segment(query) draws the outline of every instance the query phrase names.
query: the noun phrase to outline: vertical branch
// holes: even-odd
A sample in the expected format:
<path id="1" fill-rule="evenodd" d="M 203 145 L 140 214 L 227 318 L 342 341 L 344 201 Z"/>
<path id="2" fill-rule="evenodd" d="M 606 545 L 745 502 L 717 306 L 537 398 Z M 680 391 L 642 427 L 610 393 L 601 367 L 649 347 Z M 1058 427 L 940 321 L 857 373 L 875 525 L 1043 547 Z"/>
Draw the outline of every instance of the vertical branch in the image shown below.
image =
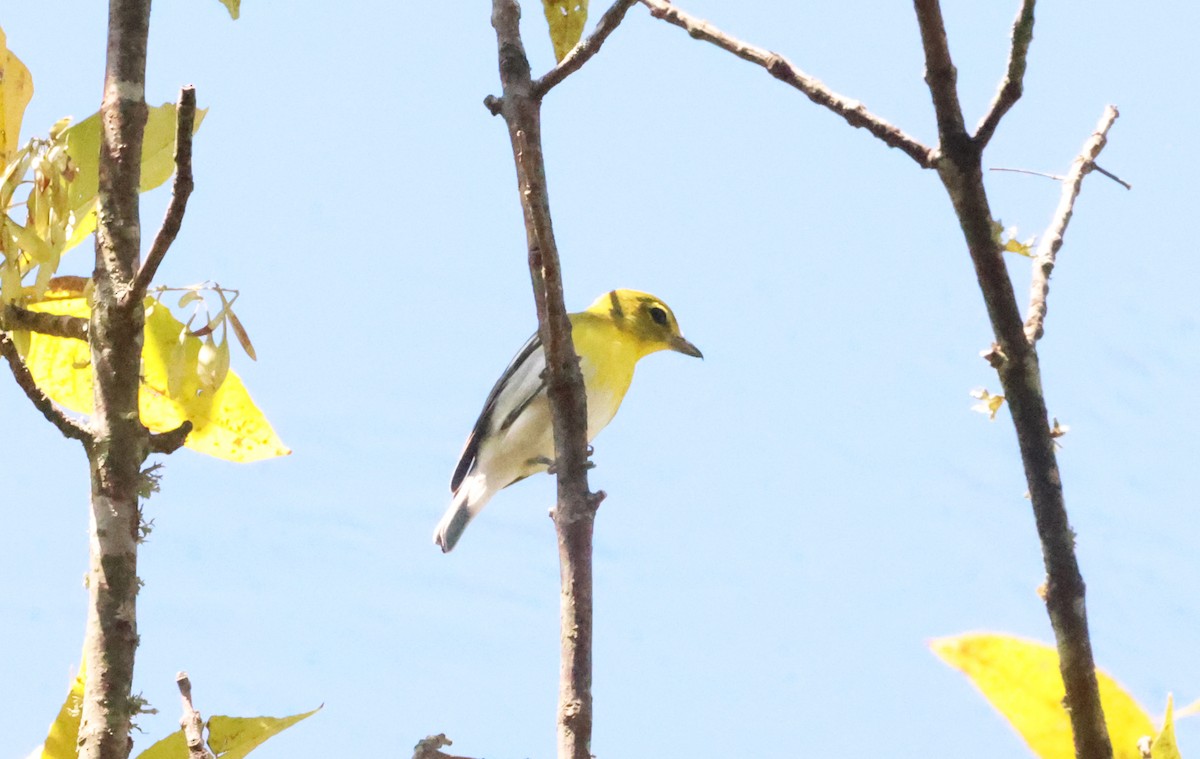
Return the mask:
<path id="1" fill-rule="evenodd" d="M 519 30 L 520 8 L 515 0 L 493 0 L 492 22 L 497 34 L 500 77 L 503 87 L 501 112 L 507 124 L 515 159 L 518 185 L 527 233 L 529 263 L 541 337 L 546 356 L 547 390 L 552 410 L 558 492 L 558 503 L 554 515 L 559 547 L 561 582 L 561 658 L 558 721 L 558 759 L 589 759 L 592 718 L 591 675 L 592 599 L 592 536 L 595 510 L 601 496 L 590 493 L 587 475 L 587 419 L 585 390 L 564 305 L 559 259 L 552 228 L 540 135 L 540 108 Z"/>
<path id="2" fill-rule="evenodd" d="M 145 316 L 140 302 L 124 308 L 120 301 L 132 284 L 138 265 L 140 238 L 138 196 L 143 135 L 147 114 L 144 91 L 150 0 L 111 0 L 103 101 L 101 109 L 102 138 L 99 162 L 99 207 L 94 278 L 96 290 L 88 333 L 95 379 L 94 444 L 89 451 L 91 482 L 89 605 L 84 655 L 89 667 L 80 724 L 80 757 L 87 759 L 125 759 L 131 750 L 130 722 L 136 707 L 131 697 L 134 656 L 138 641 L 135 608 L 139 581 L 137 577 L 138 483 L 147 448 L 147 433 L 138 416 L 139 369 Z"/>
<path id="3" fill-rule="evenodd" d="M 1042 386 L 1036 349 L 1026 336 L 1012 284 L 997 241 L 991 236 L 992 218 L 982 177 L 981 148 L 966 132 L 956 89 L 955 75 L 938 0 L 914 0 L 926 58 L 926 78 L 936 112 L 940 142 L 937 168 L 958 216 L 998 344 L 992 355 L 1011 410 L 1047 573 L 1045 600 L 1056 643 L 1078 759 L 1111 759 L 1112 749 L 1099 697 L 1085 607 L 1085 587 L 1075 555 L 1073 533 L 1068 520 Z"/>

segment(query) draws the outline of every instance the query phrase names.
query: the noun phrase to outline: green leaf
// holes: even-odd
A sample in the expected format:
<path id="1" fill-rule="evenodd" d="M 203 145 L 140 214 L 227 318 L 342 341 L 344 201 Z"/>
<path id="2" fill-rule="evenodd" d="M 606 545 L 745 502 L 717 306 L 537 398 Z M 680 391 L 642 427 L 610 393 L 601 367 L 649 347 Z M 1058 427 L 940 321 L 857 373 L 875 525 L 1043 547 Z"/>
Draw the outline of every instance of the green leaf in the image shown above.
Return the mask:
<path id="1" fill-rule="evenodd" d="M 101 141 L 100 114 L 96 113 L 63 131 L 69 155 L 79 172 L 69 188 L 69 205 L 76 215 L 76 229 L 66 248 L 79 243 L 94 229 L 94 204 L 98 191 L 98 164 Z M 149 109 L 142 150 L 142 172 L 139 190 L 144 193 L 165 183 L 174 174 L 174 157 L 176 122 L 176 105 L 167 102 L 161 106 Z M 198 130 L 208 110 L 197 108 L 193 132 Z"/>
<path id="2" fill-rule="evenodd" d="M 587 19 L 588 7 L 588 0 L 543 0 L 545 15 L 548 23 L 550 35 L 557 61 L 561 61 L 580 40 Z"/>
<path id="3" fill-rule="evenodd" d="M 208 722 L 208 745 L 219 759 L 241 759 L 270 738 L 315 713 L 322 707 L 311 711 L 283 718 L 260 717 L 252 718 L 239 718 L 220 716 L 214 716 Z"/>
<path id="4" fill-rule="evenodd" d="M 240 0 L 219 0 L 225 6 L 233 20 L 238 20 L 240 13 Z"/>

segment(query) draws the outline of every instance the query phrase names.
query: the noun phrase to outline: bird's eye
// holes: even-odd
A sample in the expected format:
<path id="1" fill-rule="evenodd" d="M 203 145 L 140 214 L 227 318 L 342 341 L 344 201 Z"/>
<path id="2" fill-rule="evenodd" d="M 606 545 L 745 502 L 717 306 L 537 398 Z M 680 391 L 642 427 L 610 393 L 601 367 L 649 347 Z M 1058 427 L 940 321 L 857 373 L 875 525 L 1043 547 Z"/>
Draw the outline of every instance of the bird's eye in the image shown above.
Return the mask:
<path id="1" fill-rule="evenodd" d="M 649 309 L 649 313 L 653 321 L 658 324 L 665 326 L 668 322 L 666 312 L 661 308 L 656 306 Z"/>

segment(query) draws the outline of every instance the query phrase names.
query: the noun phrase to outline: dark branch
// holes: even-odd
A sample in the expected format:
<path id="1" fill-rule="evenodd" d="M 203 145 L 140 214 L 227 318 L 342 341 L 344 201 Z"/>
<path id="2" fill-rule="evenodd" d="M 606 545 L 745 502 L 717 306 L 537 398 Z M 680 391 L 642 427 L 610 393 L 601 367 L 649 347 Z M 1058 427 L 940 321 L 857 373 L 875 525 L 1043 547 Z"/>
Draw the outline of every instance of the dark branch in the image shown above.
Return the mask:
<path id="1" fill-rule="evenodd" d="M 93 438 L 91 432 L 84 426 L 66 416 L 38 387 L 11 338 L 5 332 L 0 332 L 0 354 L 7 360 L 15 380 L 33 404 L 65 437 L 81 441 L 86 446 L 90 446 Z"/>
<path id="2" fill-rule="evenodd" d="M 57 337 L 81 340 L 88 340 L 88 322 L 87 318 L 34 311 L 11 304 L 6 304 L 0 311 L 0 330 L 9 331 L 22 330 Z"/>
<path id="3" fill-rule="evenodd" d="M 161 226 L 144 261 L 131 286 L 122 298 L 122 307 L 128 307 L 142 300 L 161 263 L 180 230 L 189 197 L 194 187 L 192 167 L 192 141 L 196 108 L 195 87 L 188 86 L 181 89 L 176 111 L 175 176 L 172 189 L 172 197 Z"/>
<path id="4" fill-rule="evenodd" d="M 502 114 L 509 130 L 527 236 L 528 258 L 541 337 L 546 357 L 546 386 L 552 414 L 558 496 L 555 517 L 561 571 L 561 657 L 558 714 L 558 759 L 589 759 L 592 728 L 592 543 L 595 508 L 588 482 L 587 415 L 585 389 L 564 304 L 560 263 L 552 226 L 540 132 L 540 100 L 535 93 L 519 29 L 520 8 L 514 0 L 493 0 L 492 23 L 496 30 L 503 99 Z"/>
<path id="5" fill-rule="evenodd" d="M 184 445 L 187 437 L 193 429 L 192 421 L 185 421 L 175 429 L 161 433 L 154 433 L 149 436 L 149 449 L 151 453 L 171 454 Z"/>
<path id="6" fill-rule="evenodd" d="M 811 100 L 839 115 L 853 127 L 865 129 L 889 146 L 901 150 L 924 168 L 933 168 L 930 148 L 883 119 L 871 113 L 862 103 L 835 93 L 818 80 L 807 75 L 784 57 L 770 51 L 739 40 L 718 29 L 707 22 L 686 13 L 664 0 L 639 0 L 650 10 L 651 15 L 683 29 L 693 38 L 708 42 L 742 59 L 760 66 L 776 78 L 800 91 Z"/>
<path id="7" fill-rule="evenodd" d="M 943 20 L 938 0 L 914 0 L 926 62 L 925 79 L 931 94 L 938 126 L 940 151 L 947 151 L 952 140 L 961 141 L 967 137 L 956 85 L 956 69 L 951 58 Z"/>
<path id="8" fill-rule="evenodd" d="M 1023 0 L 1012 29 L 1010 54 L 1005 76 L 1001 83 L 989 109 L 977 128 L 974 139 L 981 150 L 988 144 L 1002 118 L 1020 98 L 1023 92 L 1023 79 L 1026 69 L 1028 50 L 1033 37 L 1035 0 Z"/>
<path id="9" fill-rule="evenodd" d="M 1094 162 L 1105 146 L 1108 132 L 1119 115 L 1118 110 L 1110 104 L 1105 110 L 1094 132 L 1088 139 L 1065 177 L 1057 209 L 1039 244 L 1033 259 L 1033 274 L 1030 287 L 1030 300 L 1025 327 L 1025 335 L 1030 344 L 1034 344 L 1043 336 L 1050 276 L 1056 264 L 1056 255 L 1062 246 L 1065 233 L 1073 213 L 1073 206 L 1082 186 L 1084 178 L 1094 166 Z"/>
<path id="10" fill-rule="evenodd" d="M 1006 263 L 992 232 L 993 220 L 983 182 L 980 146 L 965 130 L 941 11 L 937 0 L 914 0 L 926 61 L 926 78 L 937 117 L 940 144 L 937 168 L 962 228 L 996 340 L 995 363 L 1013 419 L 1047 575 L 1045 601 L 1055 637 L 1077 759 L 1112 759 L 1112 749 L 1100 700 L 1085 608 L 1085 587 L 1075 553 L 1075 536 L 1068 519 L 1035 346 L 1027 340 Z"/>
<path id="11" fill-rule="evenodd" d="M 212 759 L 212 755 L 206 748 L 203 735 L 204 722 L 199 712 L 195 710 L 192 702 L 191 685 L 187 673 L 182 671 L 177 674 L 176 681 L 181 695 L 182 707 L 182 713 L 180 724 L 184 734 L 188 749 L 189 759 Z"/>

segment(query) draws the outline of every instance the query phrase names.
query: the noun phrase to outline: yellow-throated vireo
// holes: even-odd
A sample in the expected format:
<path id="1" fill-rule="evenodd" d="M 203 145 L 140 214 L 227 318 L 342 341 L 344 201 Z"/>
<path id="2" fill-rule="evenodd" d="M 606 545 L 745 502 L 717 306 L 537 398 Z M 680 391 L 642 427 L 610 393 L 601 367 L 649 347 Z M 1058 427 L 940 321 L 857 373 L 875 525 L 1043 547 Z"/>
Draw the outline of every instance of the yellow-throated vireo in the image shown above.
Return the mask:
<path id="1" fill-rule="evenodd" d="M 552 421 L 544 374 L 546 360 L 540 337 L 535 333 L 511 362 L 489 394 L 480 415 L 465 444 L 451 480 L 452 502 L 434 531 L 434 541 L 445 553 L 453 549 L 466 527 L 498 491 L 548 467 L 554 455 Z M 614 290 L 599 297 L 586 311 L 570 314 L 572 337 L 586 388 L 587 408 L 587 436 L 589 443 L 614 417 L 632 380 L 636 363 L 646 355 L 667 349 L 702 358 L 700 350 L 682 336 L 674 314 L 663 301 L 647 293 L 630 290 Z"/>

